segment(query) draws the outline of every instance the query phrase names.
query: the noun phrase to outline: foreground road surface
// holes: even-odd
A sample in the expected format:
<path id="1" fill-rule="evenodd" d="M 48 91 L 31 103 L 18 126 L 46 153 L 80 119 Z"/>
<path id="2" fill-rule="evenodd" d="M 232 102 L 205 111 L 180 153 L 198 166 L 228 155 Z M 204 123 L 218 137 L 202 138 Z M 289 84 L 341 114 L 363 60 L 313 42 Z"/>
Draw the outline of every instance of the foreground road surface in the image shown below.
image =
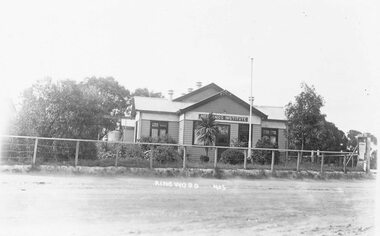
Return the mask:
<path id="1" fill-rule="evenodd" d="M 0 175 L 0 235 L 92 235 L 220 235 L 375 235 L 374 229 L 375 181 L 353 181 L 269 180 L 234 180 L 154 178 L 105 177 L 24 175 Z"/>

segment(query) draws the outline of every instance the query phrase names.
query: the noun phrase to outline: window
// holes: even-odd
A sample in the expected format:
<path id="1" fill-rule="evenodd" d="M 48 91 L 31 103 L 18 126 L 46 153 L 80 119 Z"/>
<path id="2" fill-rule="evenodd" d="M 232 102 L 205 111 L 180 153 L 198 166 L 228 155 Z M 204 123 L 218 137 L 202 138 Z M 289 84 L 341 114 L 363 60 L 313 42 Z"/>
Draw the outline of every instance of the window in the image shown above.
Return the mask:
<path id="1" fill-rule="evenodd" d="M 238 140 L 239 142 L 243 142 L 245 144 L 244 146 L 248 147 L 249 135 L 249 125 L 247 124 L 239 124 L 238 136 Z"/>
<path id="2" fill-rule="evenodd" d="M 168 131 L 168 122 L 162 121 L 151 121 L 150 134 L 150 136 L 154 138 L 155 137 L 159 137 L 167 135 Z"/>
<path id="3" fill-rule="evenodd" d="M 217 146 L 229 146 L 230 144 L 230 126 L 228 125 L 219 124 L 218 127 L 219 132 L 216 136 L 215 142 Z M 196 132 L 197 129 L 200 121 L 194 121 L 193 124 L 193 145 L 203 145 L 204 143 L 199 141 Z"/>
<path id="4" fill-rule="evenodd" d="M 273 144 L 277 146 L 278 146 L 278 129 L 264 128 L 262 128 L 262 137 L 267 137 L 270 141 Z"/>
<path id="5" fill-rule="evenodd" d="M 216 136 L 216 141 L 215 139 L 216 146 L 230 146 L 230 125 L 225 125 L 219 124 L 218 127 L 219 132 Z"/>

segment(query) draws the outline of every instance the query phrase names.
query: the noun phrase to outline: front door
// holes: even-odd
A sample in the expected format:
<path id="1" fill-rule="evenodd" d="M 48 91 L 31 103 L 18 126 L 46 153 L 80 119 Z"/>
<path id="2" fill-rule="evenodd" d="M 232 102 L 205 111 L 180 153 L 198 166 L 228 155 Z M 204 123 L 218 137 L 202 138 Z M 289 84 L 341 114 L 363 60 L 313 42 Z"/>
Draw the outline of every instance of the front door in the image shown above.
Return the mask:
<path id="1" fill-rule="evenodd" d="M 222 124 L 218 125 L 219 132 L 216 137 L 215 145 L 218 146 L 225 146 L 229 147 L 230 145 L 230 125 L 229 125 Z M 218 148 L 217 158 L 220 159 L 221 155 L 227 148 Z"/>

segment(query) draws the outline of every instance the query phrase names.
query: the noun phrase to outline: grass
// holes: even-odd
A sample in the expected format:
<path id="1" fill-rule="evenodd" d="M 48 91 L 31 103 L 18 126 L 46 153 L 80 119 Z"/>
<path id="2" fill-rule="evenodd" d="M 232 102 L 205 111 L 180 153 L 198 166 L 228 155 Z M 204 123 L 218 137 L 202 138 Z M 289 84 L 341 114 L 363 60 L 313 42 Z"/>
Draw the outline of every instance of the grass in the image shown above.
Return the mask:
<path id="1" fill-rule="evenodd" d="M 117 166 L 125 167 L 148 168 L 150 165 L 149 160 L 138 158 L 120 158 L 118 161 Z M 78 159 L 78 166 L 103 167 L 115 166 L 115 159 L 104 159 L 100 160 Z M 31 165 L 31 157 L 13 157 L 11 158 L 3 158 L 1 163 L 8 165 Z M 35 164 L 40 165 L 51 165 L 74 166 L 74 159 L 64 160 L 44 160 L 38 157 Z M 214 165 L 213 161 L 205 163 L 198 161 L 193 161 L 189 160 L 186 164 L 186 168 L 205 169 L 214 169 Z M 176 162 L 160 163 L 153 161 L 153 168 L 182 168 L 184 163 L 180 160 Z M 319 163 L 303 162 L 300 165 L 300 171 L 320 171 L 321 167 Z M 291 161 L 286 164 L 284 162 L 273 166 L 275 170 L 285 170 L 296 171 L 296 162 Z M 247 170 L 271 170 L 271 165 L 267 164 L 263 165 L 247 161 Z M 218 162 L 216 166 L 220 169 L 244 169 L 243 163 L 234 165 L 226 163 Z M 323 167 L 323 171 L 343 171 L 343 166 L 325 164 Z M 355 167 L 347 166 L 347 171 L 361 171 L 361 169 Z"/>

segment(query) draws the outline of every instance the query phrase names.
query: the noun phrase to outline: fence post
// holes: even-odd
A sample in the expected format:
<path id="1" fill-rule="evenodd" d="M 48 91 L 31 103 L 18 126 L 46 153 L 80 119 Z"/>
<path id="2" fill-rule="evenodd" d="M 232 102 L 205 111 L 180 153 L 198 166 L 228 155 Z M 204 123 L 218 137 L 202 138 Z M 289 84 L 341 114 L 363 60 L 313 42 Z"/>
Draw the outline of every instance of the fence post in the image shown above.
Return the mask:
<path id="1" fill-rule="evenodd" d="M 300 169 L 300 164 L 301 152 L 298 152 L 297 159 L 297 166 L 296 169 L 298 173 Z"/>
<path id="2" fill-rule="evenodd" d="M 244 152 L 244 167 L 242 168 L 246 169 L 247 167 L 247 150 L 244 150 L 243 154 Z"/>
<path id="3" fill-rule="evenodd" d="M 351 167 L 354 168 L 354 157 L 356 156 L 352 155 L 351 160 Z"/>
<path id="4" fill-rule="evenodd" d="M 116 144 L 116 152 L 115 163 L 115 167 L 119 166 L 118 165 L 119 153 L 119 144 Z"/>
<path id="5" fill-rule="evenodd" d="M 343 170 L 345 174 L 346 172 L 346 164 L 347 166 L 346 159 L 346 155 L 344 155 L 343 158 Z"/>
<path id="6" fill-rule="evenodd" d="M 318 165 L 319 160 L 320 152 L 321 151 L 317 150 L 316 157 L 316 162 Z"/>
<path id="7" fill-rule="evenodd" d="M 272 149 L 272 153 L 271 166 L 271 171 L 273 174 L 274 170 L 274 163 L 275 157 L 275 153 Z"/>
<path id="8" fill-rule="evenodd" d="M 32 162 L 32 167 L 34 167 L 36 163 L 37 150 L 38 144 L 38 138 L 36 138 L 34 148 L 34 150 Z"/>
<path id="9" fill-rule="evenodd" d="M 285 166 L 287 166 L 287 164 L 289 156 L 288 150 L 286 150 L 285 155 Z"/>
<path id="10" fill-rule="evenodd" d="M 214 162 L 214 168 L 218 167 L 217 166 L 217 155 L 218 151 L 217 153 L 218 148 L 215 148 Z"/>
<path id="11" fill-rule="evenodd" d="M 322 175 L 323 171 L 324 159 L 324 153 L 322 153 L 321 162 L 321 168 L 320 172 Z"/>
<path id="12" fill-rule="evenodd" d="M 79 149 L 79 141 L 80 143 L 79 139 L 76 143 L 76 148 L 75 159 L 74 166 L 77 167 L 78 163 Z"/>
<path id="13" fill-rule="evenodd" d="M 183 169 L 187 168 L 186 167 L 186 154 L 187 156 L 186 151 L 186 146 L 183 146 Z"/>
<path id="14" fill-rule="evenodd" d="M 155 148 L 151 147 L 150 152 L 150 159 L 149 157 L 150 167 L 148 168 L 153 169 L 153 149 Z"/>

